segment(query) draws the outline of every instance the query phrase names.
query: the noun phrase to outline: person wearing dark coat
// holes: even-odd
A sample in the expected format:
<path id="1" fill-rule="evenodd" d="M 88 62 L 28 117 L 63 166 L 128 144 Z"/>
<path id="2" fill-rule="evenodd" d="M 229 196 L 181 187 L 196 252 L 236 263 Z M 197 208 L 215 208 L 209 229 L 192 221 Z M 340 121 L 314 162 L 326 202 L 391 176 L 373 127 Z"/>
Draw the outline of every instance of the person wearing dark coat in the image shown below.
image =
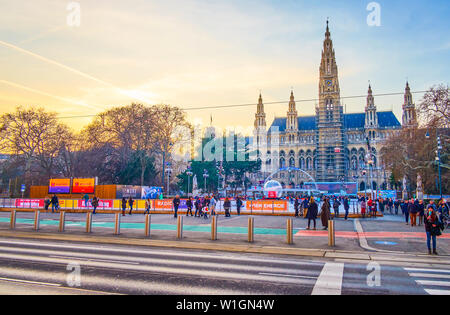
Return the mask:
<path id="1" fill-rule="evenodd" d="M 132 215 L 134 201 L 130 195 L 128 202 L 128 204 L 130 208 L 129 215 Z"/>
<path id="2" fill-rule="evenodd" d="M 427 212 L 424 217 L 424 222 L 427 238 L 427 242 L 428 252 L 430 255 L 432 254 L 431 241 L 433 245 L 433 253 L 434 255 L 438 255 L 437 250 L 436 251 L 437 246 L 436 237 L 440 235 L 439 218 L 435 211 L 434 211 L 433 207 L 429 206 L 428 207 Z"/>
<path id="3" fill-rule="evenodd" d="M 311 197 L 308 208 L 308 210 L 306 218 L 308 218 L 308 231 L 310 228 L 310 224 L 312 220 L 314 224 L 314 231 L 316 228 L 316 220 L 318 213 L 318 206 L 314 199 L 314 197 Z"/>
<path id="4" fill-rule="evenodd" d="M 417 225 L 417 218 L 418 208 L 414 200 L 415 199 L 411 199 L 411 200 L 408 205 L 408 211 L 410 215 L 411 227 L 413 227 Z"/>
<path id="5" fill-rule="evenodd" d="M 340 217 L 339 216 L 339 208 L 341 204 L 338 199 L 339 198 L 335 198 L 333 202 L 334 216 L 336 218 Z"/>
<path id="6" fill-rule="evenodd" d="M 424 223 L 425 207 L 425 206 L 422 200 L 420 200 L 418 205 L 417 206 L 418 209 L 419 223 L 418 225 L 420 226 Z"/>
<path id="7" fill-rule="evenodd" d="M 195 197 L 195 203 L 194 201 L 195 209 L 195 215 L 194 215 L 195 217 L 200 216 L 201 216 L 201 210 L 202 206 L 201 205 L 202 203 L 200 199 L 201 198 Z"/>
<path id="8" fill-rule="evenodd" d="M 225 212 L 225 217 L 230 217 L 231 202 L 229 198 L 226 198 L 223 205 Z"/>
<path id="9" fill-rule="evenodd" d="M 404 216 L 405 218 L 406 225 L 408 225 L 409 221 L 409 204 L 408 200 L 403 200 L 401 204 L 401 208 Z"/>
<path id="10" fill-rule="evenodd" d="M 299 215 L 299 205 L 300 205 L 298 197 L 295 197 L 294 207 L 295 211 L 295 217 L 298 217 Z"/>
<path id="11" fill-rule="evenodd" d="M 321 221 L 325 231 L 326 230 L 328 229 L 328 224 L 331 217 L 330 207 L 331 209 L 330 203 L 328 198 L 326 198 L 321 208 Z"/>
<path id="12" fill-rule="evenodd" d="M 193 203 L 191 198 L 190 196 L 186 202 L 187 212 L 186 216 L 190 215 L 188 214 L 190 213 L 192 217 L 193 215 L 192 209 L 193 207 Z"/>
<path id="13" fill-rule="evenodd" d="M 178 209 L 181 202 L 180 199 L 181 198 L 177 195 L 173 200 L 174 214 L 174 218 L 177 218 L 178 214 Z"/>
<path id="14" fill-rule="evenodd" d="M 123 197 L 122 200 L 122 216 L 125 216 L 125 213 L 127 205 L 127 201 L 125 197 Z"/>
<path id="15" fill-rule="evenodd" d="M 344 206 L 345 214 L 345 220 L 349 219 L 348 218 L 350 205 L 349 207 L 349 201 L 347 197 L 345 197 L 343 202 Z"/>
<path id="16" fill-rule="evenodd" d="M 236 199 L 237 214 L 238 216 L 240 215 L 240 211 L 243 204 L 243 203 L 240 197 L 238 196 Z"/>
<path id="17" fill-rule="evenodd" d="M 52 209 L 52 214 L 55 210 L 57 211 L 59 207 L 59 200 L 55 193 L 51 199 Z"/>

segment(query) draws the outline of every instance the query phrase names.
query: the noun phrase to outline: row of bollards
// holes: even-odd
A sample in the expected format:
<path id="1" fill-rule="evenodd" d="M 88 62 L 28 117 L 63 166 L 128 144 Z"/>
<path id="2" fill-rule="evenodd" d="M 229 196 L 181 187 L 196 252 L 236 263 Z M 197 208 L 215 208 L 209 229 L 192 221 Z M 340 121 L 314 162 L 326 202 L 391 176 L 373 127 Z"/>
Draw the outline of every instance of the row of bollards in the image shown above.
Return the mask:
<path id="1" fill-rule="evenodd" d="M 286 243 L 290 245 L 294 244 L 294 234 L 293 219 L 287 219 L 286 228 Z M 335 246 L 335 230 L 334 221 L 330 219 L 328 227 L 328 244 L 331 248 Z M 248 217 L 248 243 L 254 243 L 254 217 Z M 217 226 L 217 216 L 211 216 L 211 240 L 215 241 L 218 239 Z M 177 216 L 177 239 L 183 239 L 183 225 L 184 221 L 183 216 Z M 114 235 L 120 235 L 121 231 L 121 213 L 115 213 Z M 145 214 L 145 236 L 150 238 L 151 230 L 151 214 Z M 92 213 L 90 212 L 86 214 L 86 233 L 92 233 Z M 59 227 L 59 232 L 65 232 L 65 224 L 66 212 L 60 212 Z M 40 228 L 40 211 L 35 211 L 34 218 L 34 230 L 38 231 Z M 11 210 L 10 229 L 16 229 L 16 210 Z"/>

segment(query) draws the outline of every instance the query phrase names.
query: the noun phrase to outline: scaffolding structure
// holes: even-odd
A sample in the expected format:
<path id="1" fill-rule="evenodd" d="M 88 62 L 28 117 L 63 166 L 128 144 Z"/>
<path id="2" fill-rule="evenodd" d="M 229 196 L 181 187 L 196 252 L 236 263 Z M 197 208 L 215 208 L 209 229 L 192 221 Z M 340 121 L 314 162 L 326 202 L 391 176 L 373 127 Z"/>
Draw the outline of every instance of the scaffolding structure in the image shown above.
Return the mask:
<path id="1" fill-rule="evenodd" d="M 316 180 L 319 182 L 342 182 L 347 181 L 346 151 L 347 145 L 346 140 L 344 118 L 343 107 L 340 103 L 331 109 L 324 106 L 316 107 L 316 122 L 317 128 L 316 133 L 317 155 Z"/>

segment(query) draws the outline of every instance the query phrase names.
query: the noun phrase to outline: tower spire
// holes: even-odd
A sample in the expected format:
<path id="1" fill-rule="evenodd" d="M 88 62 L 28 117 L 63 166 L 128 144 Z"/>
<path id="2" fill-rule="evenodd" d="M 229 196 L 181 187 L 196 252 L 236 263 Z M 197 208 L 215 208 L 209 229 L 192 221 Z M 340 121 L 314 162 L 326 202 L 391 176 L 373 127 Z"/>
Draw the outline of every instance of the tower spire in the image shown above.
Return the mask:
<path id="1" fill-rule="evenodd" d="M 255 128 L 266 128 L 266 113 L 265 115 L 263 100 L 261 92 L 260 91 L 257 107 L 257 112 L 255 116 L 255 122 L 254 124 Z"/>

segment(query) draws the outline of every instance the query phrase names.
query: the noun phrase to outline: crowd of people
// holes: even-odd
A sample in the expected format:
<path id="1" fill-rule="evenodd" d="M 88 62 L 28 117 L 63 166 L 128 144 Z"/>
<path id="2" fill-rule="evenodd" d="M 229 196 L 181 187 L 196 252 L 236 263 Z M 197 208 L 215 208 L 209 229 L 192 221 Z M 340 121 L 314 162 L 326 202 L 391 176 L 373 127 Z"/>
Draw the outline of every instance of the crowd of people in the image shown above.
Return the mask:
<path id="1" fill-rule="evenodd" d="M 187 216 L 202 217 L 206 219 L 210 216 L 216 215 L 217 199 L 214 195 L 208 195 L 204 196 L 195 196 L 194 198 L 190 197 L 186 200 Z M 223 202 L 223 206 L 225 213 L 225 217 L 231 217 L 231 199 L 227 197 Z M 174 215 L 175 219 L 178 215 L 178 210 L 180 206 L 181 202 L 179 194 L 173 200 Z M 236 202 L 236 208 L 238 217 L 241 213 L 241 209 L 243 205 L 243 200 L 239 196 L 235 198 Z M 192 212 L 195 207 L 195 213 Z"/>

